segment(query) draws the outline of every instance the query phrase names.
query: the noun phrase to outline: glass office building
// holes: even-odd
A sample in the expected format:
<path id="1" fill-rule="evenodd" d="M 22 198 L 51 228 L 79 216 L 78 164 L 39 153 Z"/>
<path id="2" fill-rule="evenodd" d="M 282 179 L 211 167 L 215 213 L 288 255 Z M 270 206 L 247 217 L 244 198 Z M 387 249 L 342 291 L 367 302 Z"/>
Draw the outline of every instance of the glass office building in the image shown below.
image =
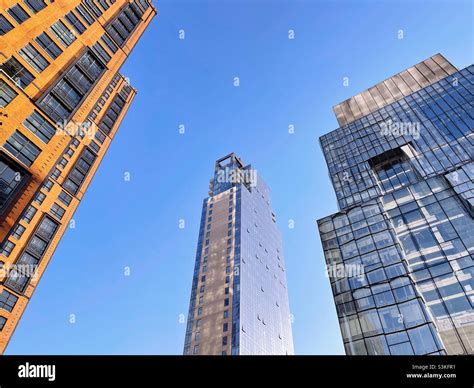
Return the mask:
<path id="1" fill-rule="evenodd" d="M 474 66 L 458 70 L 438 54 L 333 107 L 341 127 L 319 138 L 338 201 L 339 211 L 317 221 L 346 353 L 357 354 L 423 355 L 428 354 L 472 354 L 474 350 L 474 286 L 473 282 L 474 230 L 473 96 Z"/>
<path id="2" fill-rule="evenodd" d="M 216 161 L 214 176 L 210 182 L 209 197 L 203 200 L 202 214 L 191 294 L 184 349 L 184 355 L 293 355 L 293 343 L 281 236 L 271 206 L 269 189 L 254 169 L 232 153 Z"/>

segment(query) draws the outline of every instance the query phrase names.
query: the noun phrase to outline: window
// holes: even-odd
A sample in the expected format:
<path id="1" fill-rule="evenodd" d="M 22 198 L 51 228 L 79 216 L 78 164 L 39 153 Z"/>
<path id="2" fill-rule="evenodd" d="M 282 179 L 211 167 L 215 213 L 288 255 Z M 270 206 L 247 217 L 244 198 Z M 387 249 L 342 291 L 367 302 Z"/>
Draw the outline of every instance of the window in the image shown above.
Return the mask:
<path id="1" fill-rule="evenodd" d="M 42 116 L 36 111 L 32 111 L 34 112 L 24 121 L 23 125 L 38 137 L 42 141 L 47 144 L 55 133 L 55 128 Z"/>
<path id="2" fill-rule="evenodd" d="M 227 338 L 229 337 L 226 336 L 222 337 L 222 346 L 227 346 L 228 340 L 227 342 Z"/>
<path id="3" fill-rule="evenodd" d="M 84 22 L 89 25 L 89 26 L 93 24 L 95 20 L 94 19 L 84 7 L 82 4 L 79 4 L 75 9 Z"/>
<path id="4" fill-rule="evenodd" d="M 229 311 L 227 310 L 226 309 L 223 313 L 223 317 L 224 319 L 228 319 L 229 315 Z"/>
<path id="5" fill-rule="evenodd" d="M 72 199 L 72 197 L 64 191 L 63 191 L 59 194 L 58 198 L 63 204 L 67 206 L 71 203 Z"/>
<path id="6" fill-rule="evenodd" d="M 399 312 L 397 306 L 392 306 L 390 307 L 386 307 L 379 310 L 380 317 L 382 324 L 385 333 L 389 333 L 400 330 L 404 329 L 403 320 L 403 316 Z"/>
<path id="7" fill-rule="evenodd" d="M 17 23 L 20 24 L 22 23 L 29 18 L 29 16 L 23 8 L 18 4 L 17 4 L 7 10 L 9 11 L 8 12 Z"/>
<path id="8" fill-rule="evenodd" d="M 13 309 L 18 299 L 16 296 L 4 289 L 0 294 L 0 308 L 1 308 L 9 312 L 11 312 Z"/>
<path id="9" fill-rule="evenodd" d="M 417 355 L 430 353 L 438 350 L 432 334 L 428 325 L 423 325 L 423 326 L 413 329 L 408 332 L 415 354 Z"/>
<path id="10" fill-rule="evenodd" d="M 77 33 L 82 34 L 85 32 L 86 28 L 81 21 L 77 18 L 75 14 L 72 11 L 65 15 L 65 18 Z"/>
<path id="11" fill-rule="evenodd" d="M 54 203 L 51 208 L 50 211 L 51 214 L 60 220 L 61 220 L 64 215 L 65 211 L 65 209 L 58 205 L 59 204 Z"/>
<path id="12" fill-rule="evenodd" d="M 109 6 L 106 2 L 105 0 L 98 0 L 98 2 L 101 7 L 104 11 L 108 9 L 109 7 Z"/>
<path id="13" fill-rule="evenodd" d="M 94 4 L 93 0 L 83 0 L 84 5 L 97 17 L 99 17 L 102 15 L 102 11 L 98 8 L 96 4 Z"/>
<path id="14" fill-rule="evenodd" d="M 41 48 L 53 59 L 55 59 L 63 52 L 60 48 L 46 33 L 43 33 L 36 37 L 35 40 Z"/>
<path id="15" fill-rule="evenodd" d="M 6 72 L 5 73 L 9 75 L 16 85 L 23 88 L 30 84 L 35 78 L 16 58 L 12 57 L 0 65 L 0 69 Z M 3 96 L 3 86 L 0 90 Z M 3 104 L 4 106 L 7 104 Z"/>
<path id="16" fill-rule="evenodd" d="M 35 197 L 34 202 L 40 205 L 41 205 L 46 197 L 46 195 L 44 193 L 40 192 L 39 191 Z"/>
<path id="17" fill-rule="evenodd" d="M 0 14 L 0 35 L 4 35 L 8 32 L 13 29 L 13 26 L 4 16 Z"/>
<path id="18" fill-rule="evenodd" d="M 193 354 L 195 355 L 199 354 L 199 345 L 195 345 L 193 350 Z"/>
<path id="19" fill-rule="evenodd" d="M 26 46 L 19 51 L 20 56 L 34 68 L 39 73 L 43 71 L 49 64 L 49 63 L 31 44 L 27 44 Z"/>
<path id="20" fill-rule="evenodd" d="M 27 223 L 31 222 L 37 211 L 37 210 L 34 206 L 30 205 L 25 211 L 22 216 L 21 219 L 26 223 Z"/>
<path id="21" fill-rule="evenodd" d="M 4 242 L 0 249 L 0 255 L 2 255 L 6 257 L 10 257 L 9 256 L 15 247 L 15 244 L 8 240 Z"/>
<path id="22" fill-rule="evenodd" d="M 226 298 L 224 301 L 224 306 L 229 306 L 229 298 Z"/>
<path id="23" fill-rule="evenodd" d="M 360 324 L 365 336 L 369 336 L 382 333 L 382 325 L 378 316 L 376 310 L 364 311 L 366 312 L 359 313 Z"/>
<path id="24" fill-rule="evenodd" d="M 5 317 L 1 316 L 0 317 L 0 331 L 2 331 L 5 324 L 7 320 Z"/>
<path id="25" fill-rule="evenodd" d="M 60 122 L 66 119 L 70 115 L 71 111 L 62 104 L 58 99 L 58 98 L 51 94 L 48 94 L 40 103 L 41 106 L 46 113 L 55 121 Z"/>
<path id="26" fill-rule="evenodd" d="M 13 200 L 24 185 L 25 185 L 29 178 L 29 174 L 17 163 L 5 154 L 0 152 L 0 217 L 4 214 L 11 204 Z"/>
<path id="27" fill-rule="evenodd" d="M 116 122 L 125 105 L 125 102 L 121 96 L 117 95 L 112 102 L 106 112 L 104 116 L 99 124 L 99 128 L 107 135 L 110 133 Z M 208 222 L 212 222 L 212 217 L 208 217 Z"/>
<path id="28" fill-rule="evenodd" d="M 53 186 L 54 185 L 53 181 L 49 180 L 48 180 L 43 184 L 42 188 L 44 191 L 49 192 Z"/>
<path id="29" fill-rule="evenodd" d="M 105 34 L 100 38 L 112 53 L 116 53 L 118 49 L 117 45 L 116 45 L 110 37 L 106 34 Z"/>
<path id="30" fill-rule="evenodd" d="M 17 96 L 17 93 L 7 85 L 4 81 L 0 79 L 0 108 L 5 107 Z"/>
<path id="31" fill-rule="evenodd" d="M 46 7 L 44 0 L 24 0 L 24 2 L 33 13 L 36 13 L 40 11 Z"/>
<path id="32" fill-rule="evenodd" d="M 59 20 L 50 27 L 50 30 L 65 48 L 69 47 L 76 39 L 72 31 L 71 31 L 65 26 L 63 22 Z"/>
<path id="33" fill-rule="evenodd" d="M 223 332 L 227 332 L 228 330 L 228 323 L 224 323 L 223 326 Z"/>
<path id="34" fill-rule="evenodd" d="M 17 240 L 20 239 L 26 229 L 25 228 L 25 227 L 19 224 L 17 224 L 12 231 L 11 237 Z"/>
<path id="35" fill-rule="evenodd" d="M 4 148 L 10 152 L 14 156 L 23 163 L 29 167 L 35 160 L 41 151 L 38 147 L 37 147 L 23 135 L 17 131 L 4 143 Z"/>

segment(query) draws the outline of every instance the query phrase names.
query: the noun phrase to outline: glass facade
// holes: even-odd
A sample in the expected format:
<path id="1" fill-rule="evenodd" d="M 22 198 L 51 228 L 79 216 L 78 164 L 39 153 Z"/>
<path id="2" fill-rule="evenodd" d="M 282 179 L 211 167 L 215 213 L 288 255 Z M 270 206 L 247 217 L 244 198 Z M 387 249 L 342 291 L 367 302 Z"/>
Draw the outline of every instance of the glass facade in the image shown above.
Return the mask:
<path id="1" fill-rule="evenodd" d="M 204 200 L 191 296 L 184 350 L 184 354 L 280 355 L 293 354 L 293 345 L 282 242 L 270 201 L 270 191 L 256 171 L 250 165 L 246 165 L 233 153 L 216 162 L 215 174 L 210 184 L 210 197 Z"/>
<path id="2" fill-rule="evenodd" d="M 474 354 L 474 265 L 474 222 L 473 101 L 473 65 L 445 77 L 348 123 L 320 138 L 339 206 L 339 213 L 317 220 L 342 335 L 347 354 Z"/>

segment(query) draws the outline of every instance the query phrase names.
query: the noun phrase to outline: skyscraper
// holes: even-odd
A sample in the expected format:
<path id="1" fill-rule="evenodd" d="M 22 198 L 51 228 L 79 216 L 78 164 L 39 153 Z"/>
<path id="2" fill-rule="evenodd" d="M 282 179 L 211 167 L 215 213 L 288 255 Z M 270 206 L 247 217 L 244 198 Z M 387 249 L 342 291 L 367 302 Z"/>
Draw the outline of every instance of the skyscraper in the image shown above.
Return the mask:
<path id="1" fill-rule="evenodd" d="M 0 276 L 0 352 L 4 351 L 61 237 L 69 226 L 74 227 L 72 217 L 136 93 L 123 76 L 117 72 L 156 13 L 149 0 L 120 1 L 64 0 L 5 0 L 0 11 L 0 264 L 3 270 Z"/>
<path id="2" fill-rule="evenodd" d="M 251 165 L 247 165 L 233 153 L 216 161 L 214 175 L 210 182 L 209 196 L 203 202 L 200 227 L 185 340 L 184 354 L 215 355 L 278 355 L 293 354 L 293 345 L 282 242 L 270 201 L 270 190 Z"/>
<path id="3" fill-rule="evenodd" d="M 474 350 L 474 316 L 473 265 L 474 245 L 473 80 L 474 65 L 458 70 L 442 56 L 438 54 L 333 107 L 341 127 L 319 138 L 339 204 L 339 211 L 318 221 L 318 225 L 344 343 L 347 354 L 472 354 Z"/>

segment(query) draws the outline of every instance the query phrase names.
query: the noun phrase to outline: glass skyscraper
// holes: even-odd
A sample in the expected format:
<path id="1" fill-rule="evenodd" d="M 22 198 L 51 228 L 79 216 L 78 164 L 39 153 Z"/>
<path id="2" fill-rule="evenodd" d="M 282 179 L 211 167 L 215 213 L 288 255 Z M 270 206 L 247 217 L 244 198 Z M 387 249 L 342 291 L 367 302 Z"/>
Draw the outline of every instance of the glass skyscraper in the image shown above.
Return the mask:
<path id="1" fill-rule="evenodd" d="M 191 294 L 184 349 L 184 355 L 293 355 L 293 345 L 282 242 L 275 215 L 271 210 L 270 192 L 267 186 L 251 165 L 247 165 L 233 153 L 216 161 L 214 177 L 210 180 L 209 196 L 203 203 L 199 236 Z"/>
<path id="2" fill-rule="evenodd" d="M 473 264 L 474 244 L 473 81 L 474 65 L 457 71 L 442 55 L 438 54 L 333 107 L 341 127 L 319 138 L 339 204 L 339 212 L 317 221 L 344 343 L 347 354 L 417 354 L 472 354 L 474 350 L 474 268 Z"/>

